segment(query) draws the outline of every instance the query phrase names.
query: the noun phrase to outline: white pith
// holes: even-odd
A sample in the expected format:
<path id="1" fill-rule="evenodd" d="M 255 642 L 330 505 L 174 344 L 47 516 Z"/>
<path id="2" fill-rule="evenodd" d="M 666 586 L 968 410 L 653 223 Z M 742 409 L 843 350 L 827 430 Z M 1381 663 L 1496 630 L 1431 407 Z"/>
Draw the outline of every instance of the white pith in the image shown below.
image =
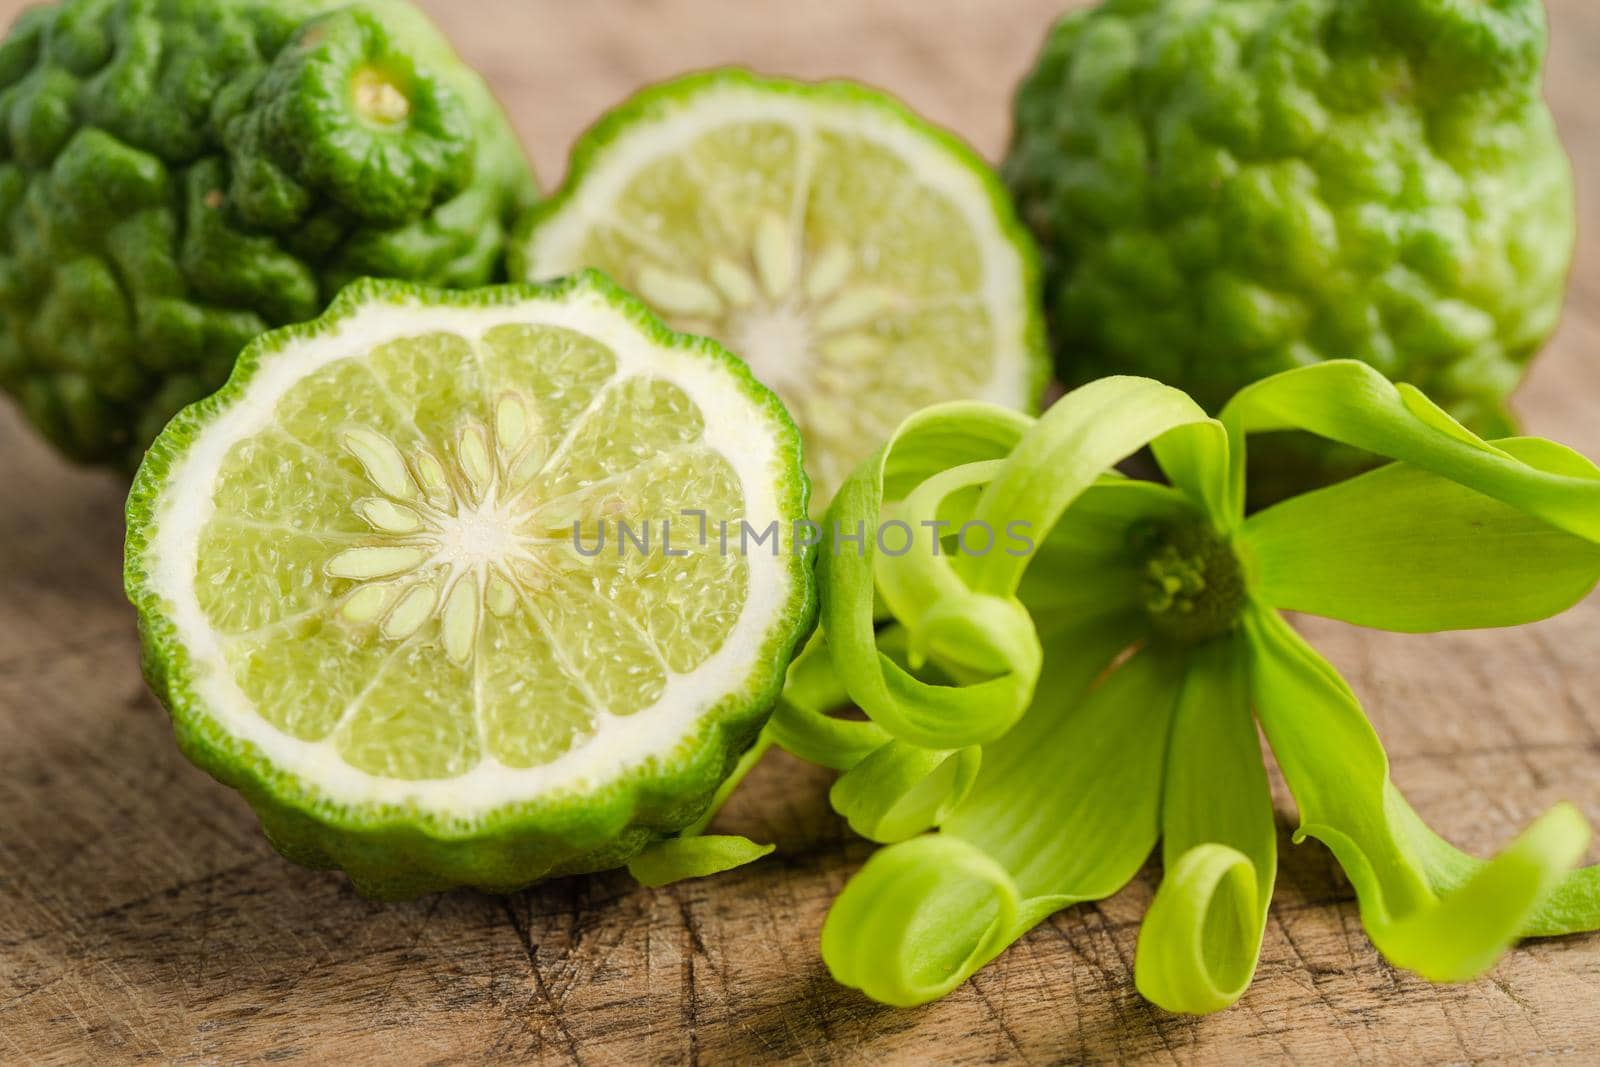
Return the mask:
<path id="1" fill-rule="evenodd" d="M 745 393 L 732 369 L 704 355 L 654 343 L 600 292 L 579 288 L 562 296 L 494 306 L 461 307 L 374 303 L 360 308 L 325 332 L 267 355 L 243 391 L 201 428 L 168 473 L 142 562 L 152 591 L 160 600 L 186 654 L 194 704 L 228 733 L 252 744 L 272 763 L 335 803 L 399 805 L 459 819 L 558 792 L 594 790 L 667 753 L 688 736 L 712 704 L 747 685 L 761 651 L 794 593 L 788 555 L 748 554 L 748 592 L 741 614 L 721 646 L 690 674 L 670 674 L 658 702 L 625 718 L 597 710 L 591 736 L 551 762 L 530 768 L 510 768 L 487 755 L 462 775 L 444 779 L 412 780 L 375 776 L 347 764 L 331 738 L 308 742 L 279 731 L 258 714 L 225 663 L 220 636 L 213 630 L 194 592 L 198 538 L 214 513 L 213 488 L 223 460 L 234 443 L 269 428 L 278 402 L 294 384 L 334 360 L 361 355 L 389 341 L 430 332 L 451 332 L 473 341 L 502 323 L 546 324 L 583 333 L 610 349 L 616 360 L 616 379 L 642 373 L 674 382 L 706 413 L 703 442 L 727 459 L 742 483 L 746 513 L 752 523 L 784 522 L 778 494 L 789 478 L 771 416 Z M 484 549 L 459 541 L 439 551 L 469 556 Z"/>
<path id="2" fill-rule="evenodd" d="M 1018 250 L 996 219 L 991 189 L 946 145 L 907 124 L 901 116 L 867 103 L 730 84 L 696 88 L 632 123 L 601 148 L 564 206 L 539 223 L 531 238 L 527 260 L 542 278 L 586 267 L 582 248 L 592 227 L 615 218 L 614 205 L 638 170 L 718 127 L 746 122 L 788 122 L 805 137 L 823 129 L 873 140 L 905 160 L 916 179 L 959 210 L 980 251 L 982 288 L 978 295 L 993 327 L 994 352 L 974 354 L 989 357 L 990 376 L 973 394 L 946 399 L 976 399 L 1024 409 L 1035 403 L 1036 372 L 1030 341 L 1029 298 Z M 753 264 L 706 263 L 698 278 L 678 271 L 666 277 L 642 276 L 630 285 L 680 329 L 717 335 L 789 404 L 803 431 L 861 405 L 865 398 L 845 381 L 831 382 L 828 366 L 893 359 L 893 351 L 873 347 L 866 327 L 875 311 L 892 307 L 896 294 L 860 288 L 809 284 L 828 272 L 822 256 L 804 257 L 797 212 L 787 219 L 764 216 L 751 235 Z M 763 242 L 792 249 L 775 285 L 763 267 Z M 836 458 L 810 455 L 807 463 L 816 482 L 838 482 L 858 457 L 839 457 L 843 468 L 825 477 L 815 464 Z M 721 333 L 710 329 L 710 317 L 726 322 Z M 831 343 L 835 350 L 822 360 L 818 350 Z M 862 441 L 863 455 L 873 443 Z"/>

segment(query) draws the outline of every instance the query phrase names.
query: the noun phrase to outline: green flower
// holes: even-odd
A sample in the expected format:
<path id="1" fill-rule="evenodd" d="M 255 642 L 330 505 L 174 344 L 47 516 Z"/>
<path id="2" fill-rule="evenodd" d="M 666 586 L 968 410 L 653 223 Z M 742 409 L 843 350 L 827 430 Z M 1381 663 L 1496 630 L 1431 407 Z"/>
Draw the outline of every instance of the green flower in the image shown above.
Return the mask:
<path id="1" fill-rule="evenodd" d="M 1385 752 L 1348 685 L 1279 615 L 1291 609 L 1402 632 L 1516 625 L 1558 613 L 1582 598 L 1600 578 L 1600 467 L 1556 443 L 1527 437 L 1484 443 L 1410 386 L 1394 386 L 1365 364 L 1342 360 L 1286 372 L 1246 388 L 1213 420 L 1183 393 L 1142 378 L 1106 378 L 1074 391 L 1038 420 L 978 404 L 943 405 L 915 415 L 850 478 L 832 505 L 820 564 L 825 644 L 798 661 L 768 736 L 799 754 L 843 770 L 831 798 L 857 831 L 885 843 L 838 897 L 822 931 L 822 955 L 837 979 L 889 1004 L 912 1005 L 945 995 L 1055 909 L 1116 893 L 1161 840 L 1165 874 L 1140 936 L 1134 978 L 1145 997 L 1172 1011 L 1203 1013 L 1227 1007 L 1245 991 L 1255 967 L 1277 865 L 1273 812 L 1256 726 L 1261 726 L 1300 812 L 1300 832 L 1329 846 L 1354 884 L 1368 935 L 1389 961 L 1440 982 L 1477 976 L 1518 938 L 1600 928 L 1600 868 L 1572 870 L 1589 842 L 1589 826 L 1570 805 L 1555 806 L 1488 863 L 1465 855 L 1432 833 L 1390 782 Z M 1244 459 L 1248 434 L 1297 428 L 1398 462 L 1245 517 Z M 1122 478 L 1113 465 L 1148 443 L 1171 485 Z M 870 531 L 889 520 L 928 534 L 902 555 L 899 528 L 878 544 Z M 850 722 L 824 714 L 846 693 L 872 720 Z M 986 530 L 1000 533 L 1000 547 L 981 553 Z"/>

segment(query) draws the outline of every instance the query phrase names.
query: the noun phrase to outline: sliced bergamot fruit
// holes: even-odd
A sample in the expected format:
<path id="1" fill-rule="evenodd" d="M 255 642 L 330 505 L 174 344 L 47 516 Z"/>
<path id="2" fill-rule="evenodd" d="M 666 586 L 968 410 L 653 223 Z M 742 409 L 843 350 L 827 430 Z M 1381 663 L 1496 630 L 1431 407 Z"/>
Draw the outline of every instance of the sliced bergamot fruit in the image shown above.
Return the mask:
<path id="1" fill-rule="evenodd" d="M 364 893 L 393 898 L 460 884 L 505 891 L 549 875 L 612 867 L 695 819 L 762 724 L 815 611 L 802 519 L 807 495 L 798 434 L 779 401 L 712 340 L 672 333 L 640 303 L 592 272 L 559 284 L 441 293 L 397 283 L 357 282 L 318 320 L 265 335 L 246 349 L 226 387 L 176 417 L 148 453 L 129 501 L 127 586 L 141 620 L 147 674 L 190 758 L 247 797 L 279 851 L 306 865 L 343 868 Z"/>
<path id="2" fill-rule="evenodd" d="M 534 280 L 597 266 L 641 296 L 677 329 L 719 338 L 782 397 L 803 434 L 816 507 L 823 508 L 849 471 L 910 413 L 934 402 L 972 397 L 1026 410 L 1036 406 L 1048 375 L 1035 254 L 997 177 L 969 147 L 881 92 L 847 82 L 810 83 L 761 78 L 741 70 L 718 70 L 648 88 L 606 116 L 578 142 L 563 188 L 528 214 L 510 252 L 513 276 Z"/>

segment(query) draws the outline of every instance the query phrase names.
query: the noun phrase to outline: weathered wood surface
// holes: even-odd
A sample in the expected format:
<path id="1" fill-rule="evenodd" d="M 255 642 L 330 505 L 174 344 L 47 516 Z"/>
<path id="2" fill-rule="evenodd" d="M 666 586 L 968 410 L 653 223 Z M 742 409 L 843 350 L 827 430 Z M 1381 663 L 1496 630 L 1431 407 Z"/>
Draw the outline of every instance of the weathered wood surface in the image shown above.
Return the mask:
<path id="1" fill-rule="evenodd" d="M 815 955 L 818 927 L 828 902 L 868 852 L 826 809 L 824 774 L 784 759 L 765 766 L 723 819 L 726 827 L 780 843 L 781 855 L 729 876 L 652 892 L 618 875 L 571 880 L 502 899 L 463 891 L 396 906 L 362 901 L 337 874 L 302 872 L 271 853 L 242 802 L 183 761 L 138 675 L 130 612 L 120 596 L 120 487 L 111 478 L 64 467 L 0 404 L 0 1063 L 133 1061 L 474 1062 L 487 1058 L 558 1062 L 943 1061 L 1470 1061 L 1538 1058 L 1592 1061 L 1600 1047 L 1600 935 L 1529 944 L 1473 985 L 1440 988 L 1387 967 L 1364 939 L 1347 884 L 1319 845 L 1283 846 L 1282 874 L 1257 982 L 1234 1010 L 1202 1020 L 1166 1016 L 1137 998 L 1129 974 L 1138 921 L 1155 885 L 1149 870 L 1112 900 L 1059 913 L 944 1002 L 913 1011 L 886 1010 L 832 984 Z M 591 118 L 643 81 L 728 60 L 809 76 L 847 74 L 884 84 L 995 155 L 1006 138 L 1009 89 L 1028 61 L 1057 0 L 802 1 L 436 0 L 430 6 L 507 102 L 547 182 L 559 177 L 567 144 Z M 1488 852 L 1549 804 L 1565 797 L 1600 822 L 1600 597 L 1560 619 L 1514 632 L 1406 638 L 1313 622 L 1306 627 L 1360 690 L 1393 754 L 1395 777 L 1429 819 L 1465 847 Z M 1600 15 L 1588 0 L 1554 0 L 1550 92 L 1577 167 L 1585 235 L 1565 324 L 1519 400 L 1530 427 L 1600 456 L 1600 112 Z"/>

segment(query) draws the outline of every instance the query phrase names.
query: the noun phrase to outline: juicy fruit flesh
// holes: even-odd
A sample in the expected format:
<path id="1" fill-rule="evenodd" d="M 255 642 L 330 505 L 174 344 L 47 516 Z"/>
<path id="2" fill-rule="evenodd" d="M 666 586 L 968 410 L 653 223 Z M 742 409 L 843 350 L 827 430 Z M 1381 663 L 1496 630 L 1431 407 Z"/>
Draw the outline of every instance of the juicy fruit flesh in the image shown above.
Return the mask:
<path id="1" fill-rule="evenodd" d="M 816 502 L 823 507 L 851 468 L 911 412 L 938 401 L 980 395 L 996 374 L 997 328 L 985 303 L 982 253 L 970 222 L 946 194 L 923 182 L 911 161 L 860 130 L 834 129 L 821 122 L 739 120 L 719 123 L 669 145 L 636 168 L 611 204 L 587 220 L 583 240 L 568 249 L 534 254 L 534 268 L 546 275 L 586 266 L 599 267 L 644 298 L 677 329 L 715 337 L 748 362 L 756 376 L 780 395 L 801 431 Z"/>
<path id="2" fill-rule="evenodd" d="M 745 500 L 738 472 L 704 440 L 705 416 L 678 384 L 648 374 L 619 372 L 614 353 L 593 339 L 557 326 L 509 324 L 470 338 L 447 332 L 419 333 L 331 363 L 293 385 L 281 398 L 266 429 L 231 446 L 214 483 L 215 513 L 200 532 L 194 587 L 207 621 L 219 635 L 229 672 L 258 715 L 292 738 L 328 744 L 346 764 L 372 775 L 411 780 L 455 777 L 490 759 L 513 769 L 547 764 L 582 745 L 602 716 L 632 716 L 657 702 L 674 677 L 692 672 L 721 646 L 740 616 L 750 587 L 747 558 L 674 536 L 671 553 L 605 550 L 591 556 L 602 522 L 613 540 L 620 523 L 638 531 L 693 507 L 738 522 Z M 579 553 L 573 523 L 584 532 Z"/>

